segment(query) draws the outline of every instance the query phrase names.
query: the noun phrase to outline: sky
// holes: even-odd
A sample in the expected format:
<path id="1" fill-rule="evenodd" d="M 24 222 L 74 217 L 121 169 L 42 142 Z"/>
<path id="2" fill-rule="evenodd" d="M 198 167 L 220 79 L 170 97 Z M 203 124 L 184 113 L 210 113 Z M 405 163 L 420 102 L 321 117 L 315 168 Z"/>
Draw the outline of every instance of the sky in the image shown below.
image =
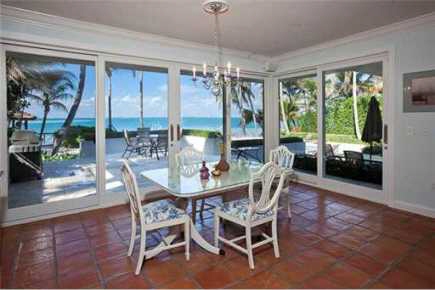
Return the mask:
<path id="1" fill-rule="evenodd" d="M 133 74 L 132 70 L 124 69 L 115 69 L 112 74 L 112 114 L 113 118 L 136 118 L 140 116 L 140 94 L 139 81 L 140 73 Z M 181 88 L 180 92 L 181 96 L 181 113 L 182 117 L 222 117 L 222 104 L 218 103 L 213 95 L 203 87 L 200 81 L 193 82 L 190 75 L 181 75 Z M 168 77 L 167 73 L 157 72 L 144 72 L 144 117 L 166 117 L 168 108 Z M 82 99 L 76 118 L 95 118 L 95 102 L 96 90 L 95 67 L 92 65 L 87 65 L 87 71 L 84 92 Z M 256 83 L 253 87 L 254 93 L 258 96 L 255 101 L 255 106 L 262 109 L 262 85 Z M 79 64 L 67 64 L 60 67 L 71 72 L 77 77 L 74 81 L 77 88 L 79 76 Z M 42 118 L 43 112 L 41 105 L 33 102 L 27 111 Z M 53 109 L 49 114 L 48 118 L 65 118 L 66 112 Z M 105 88 L 106 96 L 106 117 L 107 115 L 107 96 L 109 89 L 109 80 L 106 74 Z M 63 101 L 69 109 L 73 99 Z M 233 111 L 232 116 L 236 117 L 238 112 Z M 75 94 L 75 90 L 70 93 Z"/>

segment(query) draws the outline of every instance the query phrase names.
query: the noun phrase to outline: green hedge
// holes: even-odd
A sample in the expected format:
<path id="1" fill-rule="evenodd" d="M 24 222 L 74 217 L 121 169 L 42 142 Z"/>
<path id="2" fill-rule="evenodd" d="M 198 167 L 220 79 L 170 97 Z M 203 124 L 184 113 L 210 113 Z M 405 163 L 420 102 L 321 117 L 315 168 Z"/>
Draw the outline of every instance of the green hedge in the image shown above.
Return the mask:
<path id="1" fill-rule="evenodd" d="M 330 133 L 326 134 L 326 142 L 339 143 L 360 144 L 368 144 L 358 139 L 353 135 L 335 134 L 328 134 Z M 318 139 L 318 135 L 317 133 L 307 132 L 292 132 L 289 134 L 281 134 L 281 140 L 282 140 L 286 138 L 300 138 L 305 140 L 307 139 L 312 140 L 316 140 Z"/>
<path id="2" fill-rule="evenodd" d="M 217 131 L 213 131 L 196 129 L 183 129 L 182 134 L 184 136 L 195 136 L 209 138 L 217 138 L 222 137 L 222 135 L 221 133 Z"/>
<path id="3" fill-rule="evenodd" d="M 63 142 L 63 147 L 74 148 L 78 148 L 81 140 L 91 141 L 95 141 L 95 127 L 77 126 L 73 126 L 68 129 L 67 134 Z M 122 137 L 122 132 L 117 132 L 106 129 L 106 138 L 117 138 Z M 55 135 L 59 133 L 56 131 Z"/>

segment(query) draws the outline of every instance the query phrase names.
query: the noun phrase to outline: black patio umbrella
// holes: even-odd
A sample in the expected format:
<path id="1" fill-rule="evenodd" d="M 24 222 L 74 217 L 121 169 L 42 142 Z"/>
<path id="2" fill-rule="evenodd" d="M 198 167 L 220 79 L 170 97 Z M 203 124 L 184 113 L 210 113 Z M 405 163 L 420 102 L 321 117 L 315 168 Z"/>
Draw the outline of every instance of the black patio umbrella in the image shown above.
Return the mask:
<path id="1" fill-rule="evenodd" d="M 379 107 L 379 103 L 374 95 L 370 100 L 366 120 L 363 131 L 361 139 L 365 142 L 370 143 L 370 161 L 372 157 L 372 146 L 373 142 L 380 142 L 382 138 L 382 126 L 383 124 L 381 112 Z"/>

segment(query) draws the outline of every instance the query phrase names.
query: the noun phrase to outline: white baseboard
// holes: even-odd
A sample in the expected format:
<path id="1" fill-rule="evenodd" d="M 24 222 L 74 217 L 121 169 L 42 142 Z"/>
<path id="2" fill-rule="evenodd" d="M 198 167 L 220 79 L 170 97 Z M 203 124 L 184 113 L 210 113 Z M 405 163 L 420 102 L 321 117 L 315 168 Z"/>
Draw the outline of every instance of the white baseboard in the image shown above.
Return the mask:
<path id="1" fill-rule="evenodd" d="M 398 209 L 414 213 L 420 215 L 426 216 L 428 217 L 435 218 L 435 209 L 423 206 L 402 201 L 394 201 L 392 205 L 392 207 Z"/>
<path id="2" fill-rule="evenodd" d="M 298 177 L 297 182 L 307 185 L 334 192 L 348 196 L 373 202 L 382 204 L 386 204 L 385 199 L 381 190 L 372 189 L 362 185 L 347 183 L 337 180 L 330 178 L 319 178 L 318 176 L 297 172 Z"/>

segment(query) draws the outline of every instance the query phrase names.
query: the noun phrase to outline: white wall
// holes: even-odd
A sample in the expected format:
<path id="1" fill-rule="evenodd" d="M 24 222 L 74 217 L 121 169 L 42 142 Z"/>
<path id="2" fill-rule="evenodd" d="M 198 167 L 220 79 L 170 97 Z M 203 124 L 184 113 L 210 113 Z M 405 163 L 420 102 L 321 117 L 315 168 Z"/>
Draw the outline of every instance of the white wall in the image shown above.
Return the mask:
<path id="1" fill-rule="evenodd" d="M 435 70 L 435 19 L 434 15 L 418 19 L 384 29 L 358 35 L 332 43 L 325 44 L 316 48 L 312 48 L 279 57 L 273 60 L 278 63 L 280 72 L 301 70 L 346 59 L 350 59 L 384 51 L 389 51 L 392 63 L 389 67 L 391 71 L 390 79 L 391 83 L 391 101 L 390 106 L 394 130 L 389 149 L 393 149 L 392 180 L 392 206 L 428 215 L 435 216 L 435 113 L 403 113 L 402 77 L 404 73 L 428 70 Z M 415 135 L 408 135 L 409 127 L 414 128 Z"/>

